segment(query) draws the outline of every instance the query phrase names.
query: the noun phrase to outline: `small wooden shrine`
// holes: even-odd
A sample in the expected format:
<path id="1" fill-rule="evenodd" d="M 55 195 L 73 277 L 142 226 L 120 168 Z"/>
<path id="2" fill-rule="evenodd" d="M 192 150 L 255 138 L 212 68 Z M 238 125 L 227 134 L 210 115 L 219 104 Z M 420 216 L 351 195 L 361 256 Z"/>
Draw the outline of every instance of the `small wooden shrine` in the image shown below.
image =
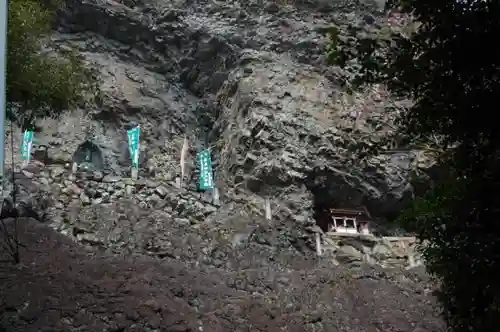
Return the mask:
<path id="1" fill-rule="evenodd" d="M 330 218 L 328 228 L 328 232 L 342 233 L 353 234 L 370 234 L 369 227 L 369 223 L 371 222 L 371 218 L 366 208 L 361 209 L 330 209 Z"/>

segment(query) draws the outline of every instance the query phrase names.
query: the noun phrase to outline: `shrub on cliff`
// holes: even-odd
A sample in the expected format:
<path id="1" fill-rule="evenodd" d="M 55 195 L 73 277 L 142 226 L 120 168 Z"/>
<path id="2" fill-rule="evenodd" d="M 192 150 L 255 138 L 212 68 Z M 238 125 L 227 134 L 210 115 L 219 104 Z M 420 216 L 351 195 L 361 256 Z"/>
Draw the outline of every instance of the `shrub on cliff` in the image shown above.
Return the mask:
<path id="1" fill-rule="evenodd" d="M 9 119 L 24 127 L 33 126 L 36 118 L 57 116 L 64 111 L 78 106 L 85 102 L 88 96 L 95 96 L 97 85 L 97 80 L 76 55 L 70 52 L 63 54 L 55 54 L 47 50 L 48 35 L 51 31 L 56 12 L 63 3 L 59 0 L 9 0 L 8 5 L 7 66 L 6 85 L 7 103 L 6 112 Z M 18 238 L 16 226 L 13 232 L 8 232 L 2 220 L 1 231 L 8 245 L 6 249 L 12 257 L 15 263 L 20 263 Z"/>
<path id="2" fill-rule="evenodd" d="M 406 18 L 412 18 L 416 28 L 408 35 L 394 28 L 390 38 L 381 38 L 377 33 L 365 34 L 356 40 L 342 35 L 339 30 L 334 30 L 329 55 L 333 62 L 346 68 L 346 83 L 355 88 L 359 84 L 385 82 L 396 95 L 413 99 L 414 105 L 400 115 L 401 134 L 411 138 L 413 142 L 434 141 L 447 153 L 441 158 L 446 171 L 431 192 L 417 200 L 413 206 L 401 216 L 400 220 L 417 232 L 421 240 L 429 240 L 429 246 L 423 249 L 429 271 L 437 277 L 442 285 L 439 297 L 443 306 L 445 318 L 452 332 L 483 332 L 496 330 L 500 323 L 500 225 L 500 126 L 495 107 L 500 91 L 500 50 L 493 41 L 500 33 L 500 2 L 493 0 L 445 0 L 441 1 L 419 0 L 394 1 Z"/>
<path id="3" fill-rule="evenodd" d="M 70 52 L 66 54 L 54 54 L 44 49 L 45 43 L 53 25 L 56 11 L 63 3 L 58 0 L 9 0 L 7 64 L 7 85 L 8 117 L 19 122 L 30 122 L 37 117 L 44 117 L 57 115 L 64 110 L 73 108 L 82 103 L 88 95 L 93 96 L 96 88 L 95 81 L 91 73 L 83 64 L 76 55 Z"/>

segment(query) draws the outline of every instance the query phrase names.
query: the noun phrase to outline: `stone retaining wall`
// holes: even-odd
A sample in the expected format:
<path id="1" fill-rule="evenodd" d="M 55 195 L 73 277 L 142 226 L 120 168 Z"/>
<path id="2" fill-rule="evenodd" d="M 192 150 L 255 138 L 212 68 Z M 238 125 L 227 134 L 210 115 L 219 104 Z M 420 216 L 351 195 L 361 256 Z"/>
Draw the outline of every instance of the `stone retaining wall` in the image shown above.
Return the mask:
<path id="1" fill-rule="evenodd" d="M 48 207 L 52 218 L 59 219 L 71 218 L 71 209 L 77 206 L 84 206 L 106 204 L 124 198 L 131 199 L 136 202 L 138 207 L 143 209 L 150 208 L 166 209 L 181 217 L 195 219 L 202 219 L 217 211 L 218 206 L 213 203 L 211 192 L 198 192 L 179 187 L 178 183 L 171 177 L 165 177 L 161 179 L 138 179 L 124 178 L 98 171 L 92 172 L 81 172 L 73 173 L 70 169 L 60 166 L 43 166 L 32 164 L 19 173 L 21 177 L 27 178 L 40 191 L 50 195 L 50 203 Z M 56 223 L 65 221 L 56 219 Z"/>
<path id="2" fill-rule="evenodd" d="M 421 256 L 417 249 L 418 243 L 416 237 L 377 237 L 370 235 L 352 234 L 326 233 L 323 239 L 323 245 L 325 252 L 333 254 L 337 263 L 356 262 L 356 261 L 379 265 L 387 267 L 403 266 L 407 268 L 412 268 L 423 265 Z"/>

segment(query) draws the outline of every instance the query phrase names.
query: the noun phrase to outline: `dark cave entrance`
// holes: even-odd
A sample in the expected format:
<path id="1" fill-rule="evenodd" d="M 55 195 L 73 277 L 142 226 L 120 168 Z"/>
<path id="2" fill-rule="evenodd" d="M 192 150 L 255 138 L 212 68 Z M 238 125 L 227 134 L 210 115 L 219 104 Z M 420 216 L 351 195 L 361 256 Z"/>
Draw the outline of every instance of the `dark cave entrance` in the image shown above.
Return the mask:
<path id="1" fill-rule="evenodd" d="M 314 212 L 313 216 L 318 227 L 324 232 L 329 232 L 334 231 L 350 233 L 357 233 L 368 228 L 368 224 L 371 224 L 371 218 L 370 214 L 366 208 L 365 196 L 343 178 L 337 174 L 327 169 L 317 169 L 309 175 L 307 182 L 307 186 L 313 197 L 313 208 Z"/>
<path id="2" fill-rule="evenodd" d="M 315 200 L 314 205 L 314 218 L 316 221 L 317 226 L 321 228 L 323 232 L 327 232 L 329 229 L 331 223 L 330 220 L 330 215 L 329 211 L 333 207 L 325 202 L 316 202 Z"/>
<path id="3" fill-rule="evenodd" d="M 358 233 L 365 234 L 369 234 L 372 221 L 371 215 L 365 206 L 356 206 L 348 204 L 340 205 L 333 203 L 336 201 L 329 201 L 315 196 L 314 207 L 314 216 L 317 226 L 320 227 L 323 232 L 332 232 L 356 234 Z M 323 195 L 319 197 L 325 197 Z"/>
<path id="4" fill-rule="evenodd" d="M 329 182 L 324 179 L 318 176 L 315 180 L 315 185 L 308 187 L 313 196 L 313 200 L 314 218 L 318 227 L 324 232 L 330 231 L 333 223 L 332 215 L 331 214 L 331 210 L 336 208 L 343 207 L 342 203 L 338 201 L 338 199 L 333 193 L 329 185 Z"/>

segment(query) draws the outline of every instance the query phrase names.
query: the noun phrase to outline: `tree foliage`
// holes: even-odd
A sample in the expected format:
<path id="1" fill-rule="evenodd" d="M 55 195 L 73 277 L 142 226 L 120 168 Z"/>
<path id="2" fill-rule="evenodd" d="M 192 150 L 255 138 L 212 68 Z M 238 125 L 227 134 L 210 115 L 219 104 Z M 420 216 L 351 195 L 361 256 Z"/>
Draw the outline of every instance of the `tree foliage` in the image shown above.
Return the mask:
<path id="1" fill-rule="evenodd" d="M 500 324 L 500 244 L 500 126 L 495 107 L 500 91 L 500 50 L 494 42 L 500 33 L 500 2 L 496 0 L 404 0 L 390 4 L 413 20 L 411 33 L 403 33 L 403 29 L 392 29 L 390 36 L 381 36 L 381 29 L 353 40 L 352 36 L 334 36 L 329 52 L 330 60 L 350 73 L 345 82 L 355 87 L 376 82 L 386 83 L 395 95 L 412 99 L 414 105 L 401 115 L 399 121 L 401 132 L 413 139 L 429 139 L 436 136 L 442 138 L 441 143 L 447 152 L 446 157 L 441 160 L 446 170 L 432 190 L 418 200 L 399 218 L 429 244 L 422 248 L 429 271 L 439 279 L 441 286 L 440 298 L 450 330 L 455 332 L 470 331 L 483 332 L 496 330 Z"/>
<path id="2" fill-rule="evenodd" d="M 75 53 L 69 52 L 62 54 L 50 51 L 49 36 L 54 22 L 56 11 L 61 8 L 62 0 L 10 0 L 8 4 L 7 59 L 6 92 L 7 100 L 6 110 L 8 119 L 26 128 L 34 125 L 35 118 L 56 116 L 66 110 L 82 105 L 89 96 L 93 97 L 97 91 L 97 79 L 91 70 L 87 69 Z M 17 227 L 17 220 L 14 221 L 14 230 L 10 233 L 5 223 L 1 220 L 0 229 L 5 239 L 6 249 L 11 255 L 15 263 L 20 263 Z M 13 174 L 14 191 L 12 196 L 14 203 L 16 196 L 15 180 Z"/>
<path id="3" fill-rule="evenodd" d="M 96 81 L 93 74 L 74 53 L 62 54 L 48 51 L 45 47 L 54 22 L 56 10 L 63 4 L 60 0 L 9 0 L 7 63 L 7 90 L 8 116 L 20 122 L 30 122 L 37 117 L 55 116 L 67 109 L 73 108 L 84 102 L 88 96 L 93 96 L 96 91 Z M 17 119 L 20 115 L 24 119 Z"/>

